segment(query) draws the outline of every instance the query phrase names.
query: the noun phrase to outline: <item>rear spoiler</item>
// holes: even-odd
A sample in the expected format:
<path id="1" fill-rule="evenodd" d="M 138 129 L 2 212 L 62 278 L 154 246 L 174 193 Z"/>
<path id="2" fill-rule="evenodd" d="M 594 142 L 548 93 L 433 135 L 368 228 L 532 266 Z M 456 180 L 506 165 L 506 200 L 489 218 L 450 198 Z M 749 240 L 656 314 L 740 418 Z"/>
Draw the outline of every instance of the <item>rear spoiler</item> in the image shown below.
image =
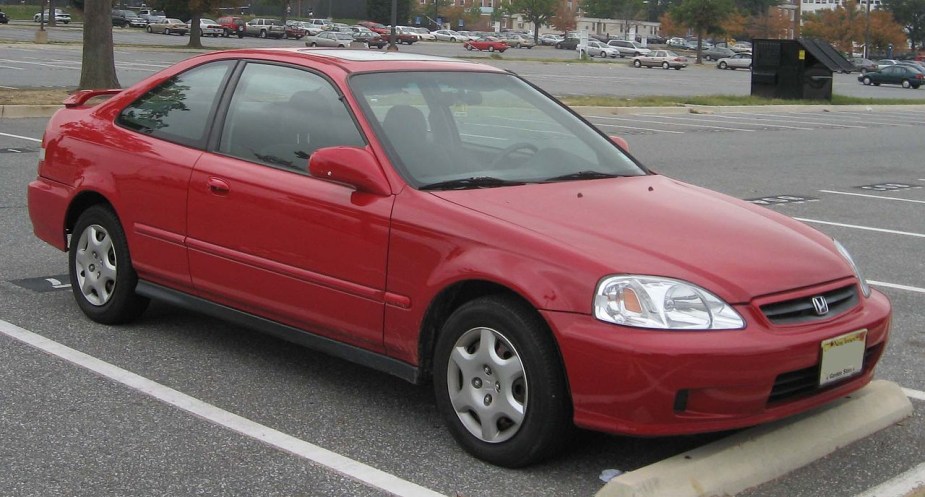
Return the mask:
<path id="1" fill-rule="evenodd" d="M 63 103 L 67 108 L 71 108 L 83 106 L 87 101 L 95 97 L 104 96 L 109 96 L 117 94 L 124 90 L 120 89 L 98 89 L 96 90 L 81 90 L 72 94 L 63 101 Z"/>

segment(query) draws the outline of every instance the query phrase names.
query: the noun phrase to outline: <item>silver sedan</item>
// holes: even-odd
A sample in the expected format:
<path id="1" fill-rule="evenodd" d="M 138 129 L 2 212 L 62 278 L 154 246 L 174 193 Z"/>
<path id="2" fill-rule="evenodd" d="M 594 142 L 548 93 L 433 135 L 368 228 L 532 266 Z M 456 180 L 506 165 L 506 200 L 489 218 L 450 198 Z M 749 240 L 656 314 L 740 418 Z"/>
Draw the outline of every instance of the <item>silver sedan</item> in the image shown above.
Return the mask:
<path id="1" fill-rule="evenodd" d="M 752 53 L 739 53 L 732 56 L 719 59 L 717 66 L 718 69 L 732 69 L 732 70 L 740 68 L 751 69 L 752 65 Z"/>
<path id="2" fill-rule="evenodd" d="M 332 31 L 324 31 L 316 35 L 305 37 L 305 45 L 308 47 L 350 47 L 354 39 L 352 34 L 348 32 Z"/>

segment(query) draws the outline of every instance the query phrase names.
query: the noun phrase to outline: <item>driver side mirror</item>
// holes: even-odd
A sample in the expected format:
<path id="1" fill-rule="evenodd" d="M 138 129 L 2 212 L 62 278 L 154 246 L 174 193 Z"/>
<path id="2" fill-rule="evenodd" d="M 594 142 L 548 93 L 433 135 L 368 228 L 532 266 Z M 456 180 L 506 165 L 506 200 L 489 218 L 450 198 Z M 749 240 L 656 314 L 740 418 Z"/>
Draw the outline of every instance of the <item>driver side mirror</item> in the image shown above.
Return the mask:
<path id="1" fill-rule="evenodd" d="M 379 163 L 369 151 L 363 148 L 343 146 L 336 146 L 317 149 L 311 154 L 308 164 L 308 172 L 315 178 L 349 186 L 360 192 L 383 196 L 391 195 L 391 187 L 382 172 Z"/>

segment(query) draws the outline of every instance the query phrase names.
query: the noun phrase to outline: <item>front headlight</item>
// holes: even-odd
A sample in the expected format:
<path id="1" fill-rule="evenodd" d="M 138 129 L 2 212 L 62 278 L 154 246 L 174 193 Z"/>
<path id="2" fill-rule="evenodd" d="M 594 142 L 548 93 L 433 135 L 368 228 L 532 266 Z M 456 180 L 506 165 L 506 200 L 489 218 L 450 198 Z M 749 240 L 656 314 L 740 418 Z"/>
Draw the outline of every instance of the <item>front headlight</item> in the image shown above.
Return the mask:
<path id="1" fill-rule="evenodd" d="M 865 297 L 870 297 L 871 293 L 871 290 L 859 268 L 853 260 L 846 248 L 839 242 L 833 239 L 835 246 L 838 251 L 848 263 L 852 269 L 859 282 L 862 292 Z"/>
<path id="2" fill-rule="evenodd" d="M 745 327 L 744 320 L 733 308 L 716 296 L 700 287 L 683 281 L 652 276 L 626 275 L 605 278 L 597 286 L 594 303 L 594 312 L 597 319 L 607 322 L 627 326 L 658 329 L 699 330 L 740 329 Z"/>

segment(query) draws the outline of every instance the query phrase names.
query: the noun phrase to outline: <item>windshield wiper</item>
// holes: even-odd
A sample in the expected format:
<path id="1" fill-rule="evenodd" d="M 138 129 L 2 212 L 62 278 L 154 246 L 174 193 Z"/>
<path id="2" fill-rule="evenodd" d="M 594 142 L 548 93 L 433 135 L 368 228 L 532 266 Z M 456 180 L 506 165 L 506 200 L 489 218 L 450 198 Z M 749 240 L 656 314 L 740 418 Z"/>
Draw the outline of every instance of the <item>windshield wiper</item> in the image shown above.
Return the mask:
<path id="1" fill-rule="evenodd" d="M 456 190 L 482 188 L 489 188 L 505 186 L 516 186 L 526 184 L 521 181 L 516 181 L 506 180 L 488 176 L 479 176 L 445 181 L 428 184 L 420 187 L 421 190 Z"/>
<path id="2" fill-rule="evenodd" d="M 549 178 L 543 181 L 546 182 L 570 181 L 573 180 L 598 179 L 613 178 L 620 177 L 621 175 L 588 170 L 589 171 L 582 171 Z"/>

